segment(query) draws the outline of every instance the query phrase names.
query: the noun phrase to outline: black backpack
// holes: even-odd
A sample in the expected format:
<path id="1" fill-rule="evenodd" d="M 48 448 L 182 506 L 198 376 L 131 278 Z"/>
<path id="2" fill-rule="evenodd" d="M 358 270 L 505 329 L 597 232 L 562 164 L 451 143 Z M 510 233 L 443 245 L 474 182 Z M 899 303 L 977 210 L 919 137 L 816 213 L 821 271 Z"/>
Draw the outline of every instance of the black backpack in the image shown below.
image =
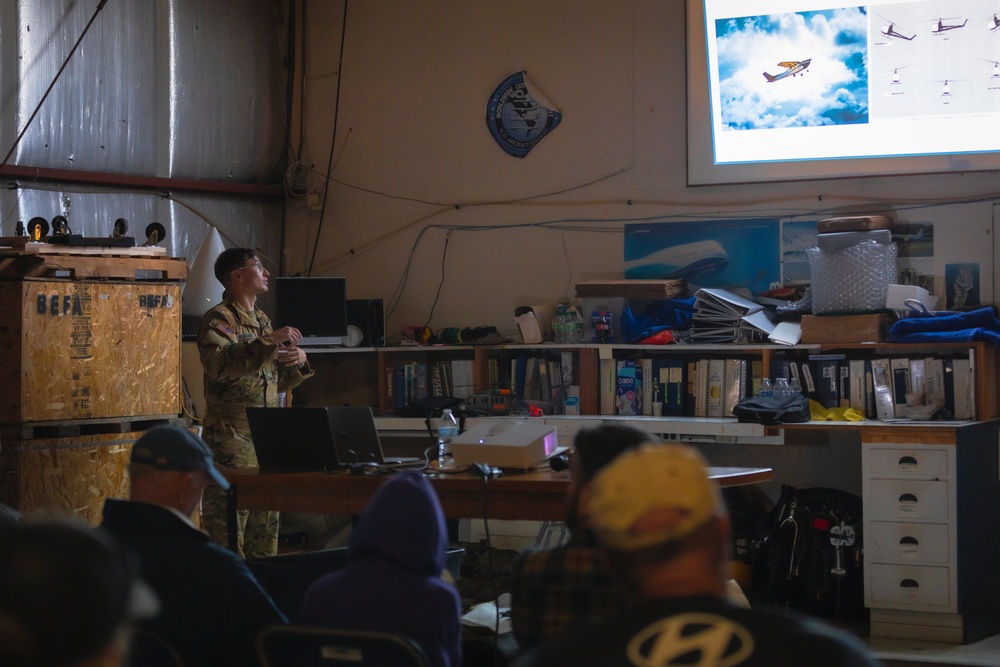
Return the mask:
<path id="1" fill-rule="evenodd" d="M 799 489 L 782 484 L 782 492 L 769 517 L 767 531 L 755 555 L 751 599 L 846 623 L 863 622 L 865 617 L 863 576 L 862 501 L 859 496 L 841 490 L 820 487 Z"/>

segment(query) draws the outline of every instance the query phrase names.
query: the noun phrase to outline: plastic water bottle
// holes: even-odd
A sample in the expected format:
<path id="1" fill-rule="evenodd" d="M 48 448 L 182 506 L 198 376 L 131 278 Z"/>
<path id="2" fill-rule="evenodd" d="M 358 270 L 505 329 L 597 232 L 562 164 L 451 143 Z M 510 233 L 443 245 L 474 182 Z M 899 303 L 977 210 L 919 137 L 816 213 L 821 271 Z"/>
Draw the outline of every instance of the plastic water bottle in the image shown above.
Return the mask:
<path id="1" fill-rule="evenodd" d="M 554 342 L 558 344 L 565 344 L 569 342 L 569 328 L 570 324 L 567 309 L 565 305 L 561 303 L 556 308 L 556 315 L 553 321 Z"/>
<path id="2" fill-rule="evenodd" d="M 757 394 L 760 397 L 773 397 L 774 395 L 772 384 L 770 378 L 765 377 L 760 380 L 760 382 Z"/>
<path id="3" fill-rule="evenodd" d="M 567 308 L 567 338 L 566 342 L 572 344 L 582 343 L 584 338 L 582 321 L 577 310 L 571 308 Z"/>
<path id="4" fill-rule="evenodd" d="M 801 383 L 799 379 L 795 377 L 788 379 L 789 391 L 788 395 L 793 396 L 802 395 L 802 387 Z"/>
<path id="5" fill-rule="evenodd" d="M 458 422 L 451 409 L 444 409 L 438 423 L 438 464 L 439 468 L 444 465 L 446 454 L 450 453 L 450 444 L 453 438 L 458 437 Z"/>
<path id="6" fill-rule="evenodd" d="M 779 398 L 786 397 L 790 395 L 789 379 L 781 377 L 774 380 L 773 387 L 773 395 Z"/>

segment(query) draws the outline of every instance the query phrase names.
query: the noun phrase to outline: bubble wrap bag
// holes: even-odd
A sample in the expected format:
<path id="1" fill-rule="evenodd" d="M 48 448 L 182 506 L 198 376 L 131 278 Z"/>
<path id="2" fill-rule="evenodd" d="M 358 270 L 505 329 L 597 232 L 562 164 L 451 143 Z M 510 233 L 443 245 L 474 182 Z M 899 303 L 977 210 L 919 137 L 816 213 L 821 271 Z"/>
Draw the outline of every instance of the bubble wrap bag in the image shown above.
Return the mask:
<path id="1" fill-rule="evenodd" d="M 849 247 L 833 250 L 821 250 L 817 247 L 806 248 L 811 270 L 812 314 L 831 313 L 870 312 L 885 309 L 889 284 L 896 281 L 897 270 L 896 266 L 897 248 L 895 243 L 881 244 L 870 239 Z"/>

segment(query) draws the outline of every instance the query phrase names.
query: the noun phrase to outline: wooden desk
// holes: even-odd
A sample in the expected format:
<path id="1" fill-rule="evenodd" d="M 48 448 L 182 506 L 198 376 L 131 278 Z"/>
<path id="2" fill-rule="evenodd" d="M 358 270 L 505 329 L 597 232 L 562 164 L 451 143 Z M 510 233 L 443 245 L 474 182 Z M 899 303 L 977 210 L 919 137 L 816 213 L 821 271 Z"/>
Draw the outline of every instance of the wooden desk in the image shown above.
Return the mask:
<path id="1" fill-rule="evenodd" d="M 265 510 L 359 515 L 369 499 L 388 476 L 352 475 L 346 470 L 329 473 L 309 473 L 263 472 L 257 469 L 223 471 L 231 485 L 228 497 L 229 542 L 234 550 L 236 542 L 235 519 L 237 510 Z M 439 474 L 430 477 L 446 516 L 453 518 L 476 518 L 530 520 L 563 520 L 569 473 L 539 470 L 523 473 L 506 473 L 501 477 L 487 481 L 467 473 Z M 710 475 L 723 488 L 759 483 L 772 479 L 772 469 L 766 468 L 711 467 Z"/>

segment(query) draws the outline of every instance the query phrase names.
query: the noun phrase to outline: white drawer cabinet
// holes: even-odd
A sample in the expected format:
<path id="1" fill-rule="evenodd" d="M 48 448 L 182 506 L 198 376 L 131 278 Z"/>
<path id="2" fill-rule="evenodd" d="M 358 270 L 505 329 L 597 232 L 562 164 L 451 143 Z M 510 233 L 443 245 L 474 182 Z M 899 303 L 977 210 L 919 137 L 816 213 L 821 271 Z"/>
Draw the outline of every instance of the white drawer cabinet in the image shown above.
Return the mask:
<path id="1" fill-rule="evenodd" d="M 953 442 L 869 442 L 862 440 L 862 464 L 865 601 L 871 612 L 872 637 L 922 638 L 960 643 L 970 642 L 1000 632 L 1000 532 L 994 529 L 1000 519 L 1000 466 L 997 422 L 956 426 Z"/>
<path id="2" fill-rule="evenodd" d="M 877 563 L 910 563 L 946 565 L 951 561 L 950 550 L 952 543 L 949 524 L 929 524 L 882 521 L 871 521 L 867 526 L 869 538 L 866 542 L 866 557 L 869 561 Z"/>

